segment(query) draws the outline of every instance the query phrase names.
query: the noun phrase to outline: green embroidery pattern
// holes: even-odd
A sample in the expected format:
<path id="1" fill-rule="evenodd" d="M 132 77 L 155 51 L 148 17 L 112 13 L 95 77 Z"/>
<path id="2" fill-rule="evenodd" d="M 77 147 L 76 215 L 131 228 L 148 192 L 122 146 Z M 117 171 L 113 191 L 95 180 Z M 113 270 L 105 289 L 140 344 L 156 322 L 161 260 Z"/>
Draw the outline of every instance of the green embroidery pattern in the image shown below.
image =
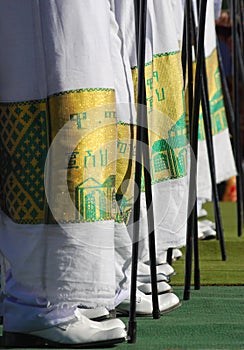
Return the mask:
<path id="1" fill-rule="evenodd" d="M 158 54 L 154 54 L 153 57 L 153 59 L 157 58 L 165 57 L 169 56 L 173 56 L 178 54 L 180 53 L 179 49 L 178 51 L 167 52 Z M 149 61 L 145 63 L 145 66 L 151 65 L 153 62 L 153 60 L 151 61 Z M 137 69 L 138 67 L 139 66 L 134 66 L 130 69 L 134 70 L 132 69 Z"/>
<path id="2" fill-rule="evenodd" d="M 152 182 L 155 183 L 170 179 L 179 178 L 185 176 L 187 169 L 187 150 L 186 146 L 188 143 L 188 125 L 186 124 L 185 115 L 183 115 L 168 132 L 168 139 L 162 139 L 155 142 L 152 146 Z M 155 179 L 155 175 L 161 171 L 163 175 L 164 170 L 171 175 L 169 176 Z"/>
<path id="3" fill-rule="evenodd" d="M 107 205 L 108 199 L 115 201 L 115 176 L 111 175 L 107 179 L 103 184 L 99 183 L 96 179 L 92 178 L 87 179 L 76 187 L 76 203 L 79 210 L 80 215 L 77 219 L 80 221 L 84 221 L 89 222 L 94 221 L 109 220 L 115 216 L 115 208 Z"/>
<path id="4" fill-rule="evenodd" d="M 210 111 L 211 115 L 212 131 L 212 135 L 215 135 L 225 130 L 228 126 L 225 112 L 225 108 L 223 98 L 222 92 L 221 90 L 217 92 L 216 93 L 210 101 Z M 200 141 L 205 140 L 205 135 L 203 117 L 203 116 L 202 112 L 199 116 L 199 123 L 198 138 Z"/>
<path id="5" fill-rule="evenodd" d="M 63 91 L 50 96 L 60 96 L 72 94 L 76 93 L 85 92 L 110 92 L 115 90 L 111 88 L 81 88 L 83 89 L 78 89 Z"/>
<path id="6" fill-rule="evenodd" d="M 44 201 L 44 189 L 43 178 L 44 166 L 48 147 L 46 129 L 47 131 L 47 120 L 45 108 L 47 106 L 43 100 L 41 101 L 34 101 L 23 103 L 12 103 L 8 104 L 4 103 L 0 103 L 0 165 L 1 171 L 0 186 L 2 190 L 1 207 L 7 213 L 18 223 L 39 223 L 43 222 Z"/>
<path id="7" fill-rule="evenodd" d="M 186 164 L 189 127 L 185 112 L 185 95 L 183 87 L 182 75 L 180 61 L 180 51 L 154 55 L 153 60 L 145 64 L 145 80 L 147 100 L 149 133 L 152 183 L 159 183 L 166 180 L 184 177 L 187 169 Z M 137 69 L 132 70 L 135 92 L 137 89 Z"/>

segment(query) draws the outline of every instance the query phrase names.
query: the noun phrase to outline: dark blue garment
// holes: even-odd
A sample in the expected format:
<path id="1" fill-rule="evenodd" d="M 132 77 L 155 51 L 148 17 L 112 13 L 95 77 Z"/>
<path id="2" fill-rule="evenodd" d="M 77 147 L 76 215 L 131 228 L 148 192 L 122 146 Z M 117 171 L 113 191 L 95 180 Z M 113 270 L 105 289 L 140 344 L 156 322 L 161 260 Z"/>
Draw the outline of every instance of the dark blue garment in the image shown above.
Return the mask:
<path id="1" fill-rule="evenodd" d="M 223 41 L 221 40 L 219 40 L 219 45 L 222 57 L 223 64 L 226 77 L 228 77 L 232 75 L 232 59 L 228 45 Z"/>

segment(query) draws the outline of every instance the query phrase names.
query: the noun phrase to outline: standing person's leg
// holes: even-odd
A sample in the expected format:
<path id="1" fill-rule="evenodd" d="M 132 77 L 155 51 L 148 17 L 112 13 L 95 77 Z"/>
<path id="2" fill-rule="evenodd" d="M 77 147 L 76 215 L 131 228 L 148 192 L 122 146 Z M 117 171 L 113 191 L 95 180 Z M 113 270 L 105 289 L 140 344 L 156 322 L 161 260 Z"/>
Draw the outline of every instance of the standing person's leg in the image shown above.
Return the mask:
<path id="1" fill-rule="evenodd" d="M 91 322 L 77 310 L 77 306 L 94 307 L 102 305 L 113 309 L 115 286 L 114 257 L 114 224 L 110 208 L 113 182 L 108 180 L 115 176 L 114 167 L 108 167 L 101 155 L 106 154 L 106 138 L 115 139 L 114 127 L 105 121 L 102 126 L 95 113 L 86 113 L 104 105 L 115 103 L 109 48 L 109 3 L 105 0 L 95 5 L 90 1 L 72 1 L 72 9 L 64 0 L 43 2 L 24 0 L 21 4 L 17 1 L 1 3 L 1 25 L 0 41 L 5 53 L 0 62 L 1 83 L 0 88 L 1 112 L 0 118 L 1 128 L 1 189 L 4 195 L 1 199 L 2 219 L 0 231 L 1 250 L 10 262 L 6 283 L 4 307 L 4 329 L 7 345 L 26 345 L 26 341 L 33 341 L 33 345 L 48 343 L 53 345 L 61 343 L 69 345 L 89 343 L 116 342 L 125 339 L 124 324 L 117 320 L 99 324 Z M 60 140 L 55 137 L 69 121 L 72 125 L 65 135 L 67 139 Z M 70 141 L 81 131 L 79 142 L 72 148 Z M 48 157 L 47 171 L 44 178 L 45 161 L 52 141 L 52 150 Z M 69 191 L 67 192 L 63 180 L 64 175 L 68 178 Z M 100 162 L 94 162 L 95 152 L 100 155 Z M 104 107 L 101 112 L 112 112 Z M 71 198 L 66 202 L 67 193 Z M 82 135 L 82 125 L 86 130 Z M 73 204 L 67 208 L 67 203 Z"/>

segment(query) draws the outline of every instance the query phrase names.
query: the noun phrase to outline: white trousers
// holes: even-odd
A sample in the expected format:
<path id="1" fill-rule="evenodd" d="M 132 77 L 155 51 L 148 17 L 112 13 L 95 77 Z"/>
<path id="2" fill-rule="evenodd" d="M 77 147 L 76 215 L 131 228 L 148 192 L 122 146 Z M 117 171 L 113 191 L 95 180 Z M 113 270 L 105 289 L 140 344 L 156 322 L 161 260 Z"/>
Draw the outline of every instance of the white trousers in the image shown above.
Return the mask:
<path id="1" fill-rule="evenodd" d="M 63 321 L 74 316 L 73 312 L 77 305 L 89 307 L 106 306 L 110 309 L 114 307 L 115 281 L 114 256 L 114 221 L 105 222 L 74 224 L 68 224 L 62 227 L 55 225 L 19 225 L 12 222 L 6 215 L 2 213 L 0 231 L 0 245 L 2 251 L 9 261 L 11 269 L 7 271 L 5 290 L 7 296 L 5 300 L 4 324 L 5 330 L 12 330 L 21 331 L 40 328 Z"/>

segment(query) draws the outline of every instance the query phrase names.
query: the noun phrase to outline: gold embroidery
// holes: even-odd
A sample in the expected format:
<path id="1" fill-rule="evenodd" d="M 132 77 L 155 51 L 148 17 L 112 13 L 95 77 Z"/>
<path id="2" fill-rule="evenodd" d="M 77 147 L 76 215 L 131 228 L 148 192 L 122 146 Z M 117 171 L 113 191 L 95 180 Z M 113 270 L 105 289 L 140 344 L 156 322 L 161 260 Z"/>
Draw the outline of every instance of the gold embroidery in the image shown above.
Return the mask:
<path id="1" fill-rule="evenodd" d="M 218 63 L 217 52 L 215 48 L 210 56 L 206 58 L 206 65 L 208 84 L 208 88 L 210 107 L 211 118 L 212 128 L 212 135 L 215 135 L 223 131 L 228 127 L 227 122 L 224 103 L 222 91 L 221 81 Z M 199 121 L 198 140 L 205 140 L 205 134 L 203 116 L 202 112 L 202 108 L 200 107 Z M 196 68 L 194 64 L 194 70 Z"/>
<path id="2" fill-rule="evenodd" d="M 185 115 L 185 108 L 181 64 L 179 51 L 171 54 L 154 55 L 152 62 L 146 63 L 145 70 L 145 77 L 147 100 L 150 150 L 152 177 L 153 183 L 160 182 L 167 179 L 181 177 L 186 174 L 186 146 L 188 142 L 188 127 Z M 133 69 L 133 75 L 135 91 L 137 90 L 137 69 Z"/>
<path id="3" fill-rule="evenodd" d="M 129 143 L 129 125 L 116 126 L 115 99 L 114 91 L 109 89 L 91 89 L 64 93 L 51 96 L 47 101 L 29 101 L 24 103 L 0 104 L 1 142 L 1 163 L 3 171 L 1 178 L 1 189 L 2 193 L 1 206 L 16 223 L 38 223 L 45 222 L 44 193 L 43 179 L 44 167 L 50 141 L 52 151 L 48 159 L 48 170 L 47 195 L 57 208 L 58 217 L 54 215 L 56 221 L 68 222 L 73 221 L 78 222 L 114 219 L 116 210 L 114 202 L 115 196 L 115 183 L 116 165 L 118 175 L 116 188 L 119 188 L 127 169 L 128 160 L 127 155 L 129 149 L 125 151 L 125 146 L 117 142 L 117 133 Z M 66 208 L 62 205 L 62 192 L 67 197 L 67 191 L 63 187 L 62 176 L 68 184 L 68 193 L 74 206 Z M 116 164 L 117 148 L 120 154 L 127 154 Z M 78 211 L 73 210 L 75 205 Z M 62 138 L 58 138 L 61 132 Z"/>

